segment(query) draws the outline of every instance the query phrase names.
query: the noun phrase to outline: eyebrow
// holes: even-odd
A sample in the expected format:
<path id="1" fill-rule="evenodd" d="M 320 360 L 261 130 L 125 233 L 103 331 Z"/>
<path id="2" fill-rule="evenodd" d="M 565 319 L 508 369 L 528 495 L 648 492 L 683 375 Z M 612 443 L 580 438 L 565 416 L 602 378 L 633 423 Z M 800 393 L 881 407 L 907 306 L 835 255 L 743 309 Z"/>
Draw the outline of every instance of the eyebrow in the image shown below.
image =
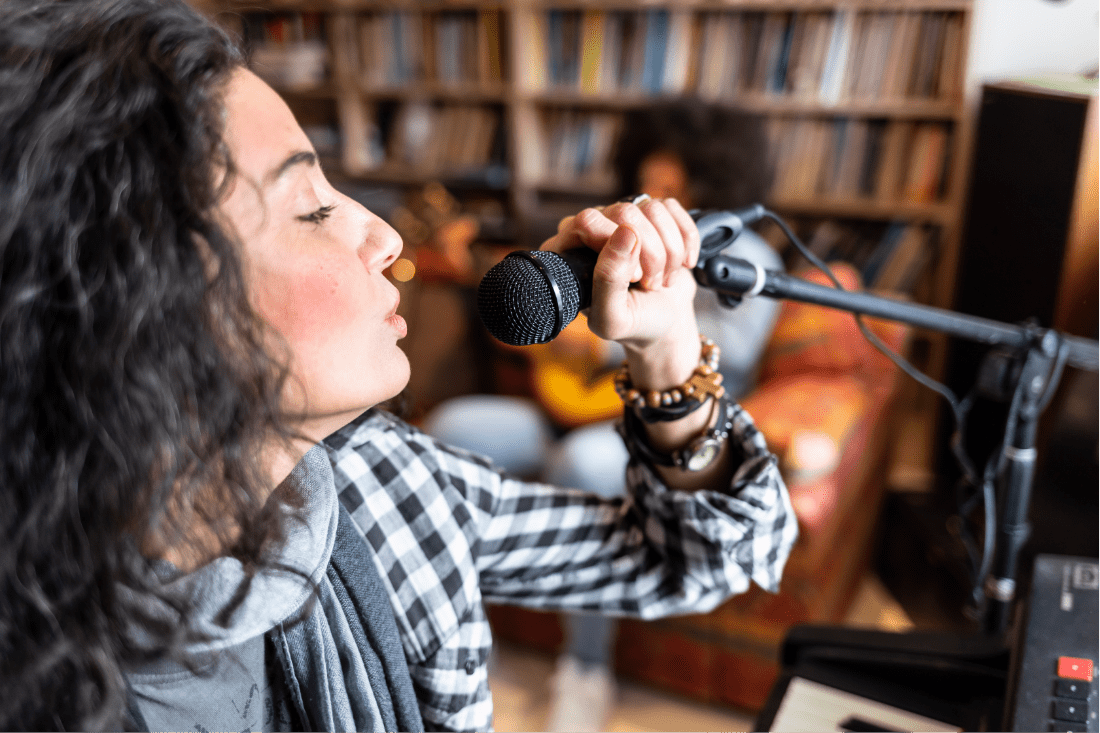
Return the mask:
<path id="1" fill-rule="evenodd" d="M 265 184 L 272 184 L 285 174 L 288 170 L 296 165 L 303 164 L 309 166 L 316 166 L 318 161 L 316 154 L 311 151 L 299 151 L 292 154 L 277 167 L 273 169 L 265 176 L 264 180 Z"/>

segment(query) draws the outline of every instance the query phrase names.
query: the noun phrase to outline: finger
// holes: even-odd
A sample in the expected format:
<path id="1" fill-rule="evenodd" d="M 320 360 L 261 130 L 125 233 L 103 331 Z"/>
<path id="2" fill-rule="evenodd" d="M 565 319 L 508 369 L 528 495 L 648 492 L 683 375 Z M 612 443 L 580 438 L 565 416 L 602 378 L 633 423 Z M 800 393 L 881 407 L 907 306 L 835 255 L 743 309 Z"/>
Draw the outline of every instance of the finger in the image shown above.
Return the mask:
<path id="1" fill-rule="evenodd" d="M 693 268 L 697 265 L 701 246 L 701 239 L 696 224 L 690 215 L 676 199 L 669 198 L 664 200 L 667 209 L 680 229 L 684 244 L 684 267 Z"/>
<path id="2" fill-rule="evenodd" d="M 664 272 L 662 280 L 662 284 L 667 287 L 673 272 L 682 267 L 685 259 L 683 234 L 678 224 L 669 211 L 664 202 L 657 200 L 650 200 L 639 205 L 639 207 L 656 229 L 665 247 L 666 252 Z"/>
<path id="3" fill-rule="evenodd" d="M 666 256 L 666 248 L 660 234 L 655 226 L 646 216 L 638 206 L 630 203 L 618 203 L 606 208 L 603 213 L 608 219 L 632 230 L 641 244 L 639 263 L 641 267 L 641 281 L 644 288 L 654 290 L 663 287 Z"/>
<path id="4" fill-rule="evenodd" d="M 641 241 L 632 229 L 625 225 L 619 227 L 607 240 L 597 260 L 593 275 L 592 305 L 588 325 L 602 338 L 613 339 L 630 332 L 633 328 L 631 312 L 627 295 L 638 261 L 642 247 Z"/>
<path id="5" fill-rule="evenodd" d="M 558 234 L 545 241 L 539 249 L 560 252 L 582 246 L 588 246 L 598 251 L 603 247 L 605 241 L 619 225 L 610 220 L 598 209 L 588 208 L 571 217 L 566 217 L 559 221 Z"/>

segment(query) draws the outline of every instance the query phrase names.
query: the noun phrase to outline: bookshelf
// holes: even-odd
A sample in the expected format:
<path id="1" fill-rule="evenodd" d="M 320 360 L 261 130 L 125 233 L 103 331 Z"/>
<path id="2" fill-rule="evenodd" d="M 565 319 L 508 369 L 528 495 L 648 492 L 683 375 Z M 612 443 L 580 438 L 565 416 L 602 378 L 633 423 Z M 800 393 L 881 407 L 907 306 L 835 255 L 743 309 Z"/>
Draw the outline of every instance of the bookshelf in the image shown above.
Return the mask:
<path id="1" fill-rule="evenodd" d="M 408 190 L 439 180 L 462 201 L 489 200 L 502 237 L 531 247 L 562 215 L 612 199 L 619 189 L 611 164 L 624 111 L 659 100 L 690 96 L 758 112 L 768 120 L 778 174 L 767 204 L 790 220 L 807 240 L 827 241 L 836 222 L 852 226 L 865 246 L 861 258 L 873 262 L 875 249 L 914 238 L 897 236 L 899 225 L 920 232 L 924 256 L 906 256 L 918 272 L 897 274 L 918 301 L 948 308 L 953 294 L 972 114 L 965 98 L 965 66 L 974 0 L 254 0 L 193 0 L 247 39 L 257 71 L 282 91 L 338 181 Z M 918 366 L 942 375 L 945 340 L 923 334 Z"/>

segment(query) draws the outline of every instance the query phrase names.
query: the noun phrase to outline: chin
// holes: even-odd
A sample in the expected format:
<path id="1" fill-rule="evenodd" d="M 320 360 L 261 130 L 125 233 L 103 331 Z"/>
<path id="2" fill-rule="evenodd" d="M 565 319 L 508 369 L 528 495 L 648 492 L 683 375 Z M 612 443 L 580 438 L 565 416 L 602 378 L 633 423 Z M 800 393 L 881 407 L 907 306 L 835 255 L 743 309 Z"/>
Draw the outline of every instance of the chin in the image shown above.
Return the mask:
<path id="1" fill-rule="evenodd" d="M 378 380 L 386 385 L 379 390 L 379 398 L 372 404 L 379 404 L 384 403 L 398 396 L 408 386 L 411 373 L 411 367 L 406 354 L 402 350 L 398 349 L 399 356 L 395 359 L 391 368 L 386 370 L 386 379 Z"/>

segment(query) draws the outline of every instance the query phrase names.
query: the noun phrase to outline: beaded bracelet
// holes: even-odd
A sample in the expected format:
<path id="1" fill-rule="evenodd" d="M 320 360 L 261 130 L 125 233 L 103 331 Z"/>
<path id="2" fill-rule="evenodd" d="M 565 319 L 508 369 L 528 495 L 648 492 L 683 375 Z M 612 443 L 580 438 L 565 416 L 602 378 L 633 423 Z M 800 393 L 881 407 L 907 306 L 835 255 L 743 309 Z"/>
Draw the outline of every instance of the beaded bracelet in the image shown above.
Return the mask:
<path id="1" fill-rule="evenodd" d="M 720 348 L 713 340 L 700 336 L 701 344 L 700 364 L 693 370 L 692 376 L 682 385 L 665 391 L 653 390 L 643 393 L 633 387 L 625 361 L 614 379 L 615 390 L 626 406 L 634 409 L 640 420 L 648 423 L 680 419 L 696 409 L 711 397 L 718 399 L 725 395 L 725 388 L 721 385 L 722 375 L 717 371 L 720 355 Z"/>

